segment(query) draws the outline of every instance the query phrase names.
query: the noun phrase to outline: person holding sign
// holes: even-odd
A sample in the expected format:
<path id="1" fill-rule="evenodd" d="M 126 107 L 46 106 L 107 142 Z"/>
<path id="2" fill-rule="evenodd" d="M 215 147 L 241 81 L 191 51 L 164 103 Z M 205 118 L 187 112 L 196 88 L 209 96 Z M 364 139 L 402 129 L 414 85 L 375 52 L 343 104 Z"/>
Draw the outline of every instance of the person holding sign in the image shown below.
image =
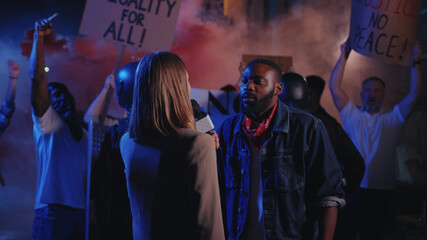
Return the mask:
<path id="1" fill-rule="evenodd" d="M 53 31 L 51 22 L 57 14 L 47 19 L 42 19 L 35 22 L 35 28 L 32 51 L 30 57 L 31 101 L 34 126 L 34 139 L 36 147 L 38 174 L 35 202 L 35 215 L 32 234 L 34 239 L 38 240 L 53 239 L 85 239 L 85 191 L 87 167 L 87 151 L 88 141 L 87 134 L 78 123 L 75 114 L 75 106 L 73 97 L 64 84 L 57 82 L 48 83 L 45 71 L 44 48 L 44 38 Z"/>
<path id="2" fill-rule="evenodd" d="M 395 149 L 397 144 L 399 129 L 411 112 L 419 92 L 421 83 L 419 67 L 420 63 L 419 59 L 421 52 L 419 44 L 415 43 L 412 52 L 412 63 L 409 93 L 403 98 L 401 102 L 395 105 L 392 110 L 387 112 L 382 109 L 382 103 L 385 92 L 385 82 L 377 77 L 371 77 L 365 80 L 362 85 L 361 98 L 362 106 L 358 107 L 348 96 L 342 87 L 342 80 L 346 62 L 351 50 L 350 44 L 347 42 L 341 45 L 341 54 L 331 75 L 329 85 L 335 105 L 339 111 L 345 130 L 361 154 L 365 162 L 366 168 L 359 190 L 347 195 L 348 205 L 341 212 L 337 226 L 336 239 L 355 239 L 357 232 L 360 232 L 361 239 L 381 239 L 387 219 L 391 195 L 395 182 L 396 162 Z"/>
<path id="3" fill-rule="evenodd" d="M 156 52 L 144 56 L 137 68 L 134 86 L 132 110 L 130 115 L 129 132 L 123 135 L 120 141 L 120 151 L 124 162 L 126 178 L 133 223 L 133 239 L 169 239 L 220 240 L 224 238 L 216 165 L 215 145 L 214 141 L 210 135 L 197 131 L 190 99 L 190 88 L 186 67 L 178 56 L 169 52 Z"/>
<path id="4" fill-rule="evenodd" d="M 120 151 L 120 140 L 122 136 L 128 130 L 129 118 L 132 106 L 132 101 L 135 73 L 139 62 L 131 62 L 119 69 L 116 77 L 112 74 L 106 78 L 104 88 L 98 96 L 91 106 L 102 106 L 110 101 L 108 91 L 115 92 L 115 99 L 125 111 L 125 117 L 121 119 L 114 125 L 110 127 L 106 133 L 100 149 L 98 158 L 93 165 L 91 179 L 91 197 L 94 201 L 94 214 L 97 226 L 94 231 L 95 239 L 121 239 L 123 240 L 132 239 L 132 220 L 126 183 L 126 178 L 124 172 L 124 166 Z M 94 107 L 87 111 L 86 115 L 91 116 L 93 121 L 97 122 L 99 119 L 108 119 L 106 116 L 107 108 Z"/>

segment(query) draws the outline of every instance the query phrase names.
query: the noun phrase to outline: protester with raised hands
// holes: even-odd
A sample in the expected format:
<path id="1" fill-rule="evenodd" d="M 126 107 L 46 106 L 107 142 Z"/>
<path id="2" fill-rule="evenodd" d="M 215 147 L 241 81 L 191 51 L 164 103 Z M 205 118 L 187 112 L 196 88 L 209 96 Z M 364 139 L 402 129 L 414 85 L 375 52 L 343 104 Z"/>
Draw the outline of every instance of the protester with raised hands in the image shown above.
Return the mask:
<path id="1" fill-rule="evenodd" d="M 33 44 L 30 60 L 31 98 L 34 140 L 36 148 L 38 175 L 35 202 L 35 215 L 32 234 L 34 239 L 85 239 L 85 192 L 87 165 L 87 134 L 78 123 L 76 119 L 74 98 L 63 83 L 55 82 L 48 83 L 45 71 L 44 46 L 44 37 L 52 33 L 52 26 L 51 21 L 59 14 L 54 14 L 51 18 L 36 21 Z"/>
<path id="2" fill-rule="evenodd" d="M 343 88 L 343 76 L 347 60 L 351 51 L 350 43 L 348 41 L 340 46 L 341 53 L 330 77 L 329 85 L 335 105 L 338 110 L 345 130 L 364 159 L 366 169 L 360 185 L 360 190 L 347 194 L 348 204 L 340 213 L 336 231 L 335 239 L 355 239 L 358 232 L 361 239 L 382 239 L 383 233 L 389 217 L 389 209 L 396 178 L 396 156 L 395 149 L 398 142 L 399 130 L 413 109 L 416 99 L 419 94 L 421 87 L 420 71 L 419 67 L 421 63 L 419 59 L 421 52 L 419 43 L 415 42 L 412 52 L 412 61 L 409 92 L 404 98 L 389 111 L 383 109 L 382 105 L 385 94 L 385 81 L 376 76 L 370 77 L 363 81 L 361 89 L 361 106 L 357 106 L 349 97 Z"/>

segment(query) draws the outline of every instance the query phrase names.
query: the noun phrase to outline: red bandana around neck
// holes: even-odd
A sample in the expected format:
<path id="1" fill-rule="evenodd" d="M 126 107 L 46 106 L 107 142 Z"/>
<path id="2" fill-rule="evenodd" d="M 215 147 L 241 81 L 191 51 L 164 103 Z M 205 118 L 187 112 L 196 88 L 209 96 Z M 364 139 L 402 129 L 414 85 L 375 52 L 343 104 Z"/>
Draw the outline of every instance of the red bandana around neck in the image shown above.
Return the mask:
<path id="1" fill-rule="evenodd" d="M 268 118 L 264 119 L 258 126 L 250 117 L 245 116 L 243 123 L 243 128 L 245 132 L 245 133 L 251 140 L 253 142 L 256 149 L 259 150 L 264 142 L 267 135 L 266 134 L 268 128 L 274 115 L 276 109 L 278 104 L 276 103 L 273 108 Z"/>

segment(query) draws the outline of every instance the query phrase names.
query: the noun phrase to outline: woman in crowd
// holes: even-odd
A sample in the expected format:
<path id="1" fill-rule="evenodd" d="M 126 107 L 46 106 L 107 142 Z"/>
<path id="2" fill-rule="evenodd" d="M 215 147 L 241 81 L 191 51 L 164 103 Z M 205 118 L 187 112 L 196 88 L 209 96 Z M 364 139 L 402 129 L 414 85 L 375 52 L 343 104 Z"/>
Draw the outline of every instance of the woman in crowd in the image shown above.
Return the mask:
<path id="1" fill-rule="evenodd" d="M 130 119 L 129 132 L 122 137 L 120 144 L 121 152 L 125 166 L 125 171 L 133 221 L 133 233 L 134 239 L 224 239 L 217 175 L 215 148 L 214 141 L 210 135 L 196 131 L 192 107 L 190 100 L 190 87 L 186 68 L 182 60 L 175 54 L 168 52 L 158 52 L 147 55 L 140 61 L 136 73 L 132 108 Z"/>

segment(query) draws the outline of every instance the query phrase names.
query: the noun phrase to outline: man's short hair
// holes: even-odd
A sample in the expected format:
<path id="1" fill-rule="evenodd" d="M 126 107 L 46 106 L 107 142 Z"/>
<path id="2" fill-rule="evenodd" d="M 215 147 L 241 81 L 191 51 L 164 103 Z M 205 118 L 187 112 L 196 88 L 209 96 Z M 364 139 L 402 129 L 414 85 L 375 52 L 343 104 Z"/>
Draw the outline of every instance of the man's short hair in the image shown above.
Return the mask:
<path id="1" fill-rule="evenodd" d="M 245 69 L 249 67 L 251 67 L 257 63 L 264 64 L 269 66 L 273 68 L 276 73 L 276 81 L 279 82 L 281 81 L 282 75 L 282 69 L 275 63 L 269 60 L 265 59 L 257 58 L 248 63 Z"/>
<path id="2" fill-rule="evenodd" d="M 66 118 L 74 118 L 74 115 L 76 111 L 75 101 L 73 96 L 69 91 L 65 84 L 58 82 L 51 82 L 49 83 L 48 84 L 48 88 L 50 101 L 53 108 L 61 117 Z"/>
<path id="3" fill-rule="evenodd" d="M 293 72 L 289 72 L 282 75 L 282 82 L 284 90 L 279 96 L 279 99 L 291 106 L 296 107 L 300 109 L 308 109 L 309 91 L 306 80 L 299 74 Z"/>
<path id="4" fill-rule="evenodd" d="M 136 70 L 138 66 L 138 62 L 132 62 L 125 65 L 118 70 L 115 80 L 116 97 L 118 102 L 121 107 L 126 109 L 130 111 L 131 107 L 132 107 L 133 95 L 134 84 L 135 80 L 135 76 Z"/>
<path id="5" fill-rule="evenodd" d="M 76 110 L 75 103 L 73 95 L 69 92 L 68 88 L 64 84 L 57 82 L 49 82 L 48 85 L 49 96 L 51 105 L 55 112 L 58 113 L 68 126 L 73 137 L 76 141 L 80 141 L 83 135 L 82 129 L 76 118 Z"/>
<path id="6" fill-rule="evenodd" d="M 310 90 L 313 93 L 320 97 L 322 95 L 325 85 L 325 81 L 320 77 L 315 75 L 311 75 L 306 77 L 307 83 Z"/>
<path id="7" fill-rule="evenodd" d="M 381 83 L 384 89 L 385 89 L 385 82 L 381 79 L 379 77 L 373 76 L 374 77 L 370 77 L 363 81 L 362 86 L 367 82 L 372 81 L 377 81 Z"/>

